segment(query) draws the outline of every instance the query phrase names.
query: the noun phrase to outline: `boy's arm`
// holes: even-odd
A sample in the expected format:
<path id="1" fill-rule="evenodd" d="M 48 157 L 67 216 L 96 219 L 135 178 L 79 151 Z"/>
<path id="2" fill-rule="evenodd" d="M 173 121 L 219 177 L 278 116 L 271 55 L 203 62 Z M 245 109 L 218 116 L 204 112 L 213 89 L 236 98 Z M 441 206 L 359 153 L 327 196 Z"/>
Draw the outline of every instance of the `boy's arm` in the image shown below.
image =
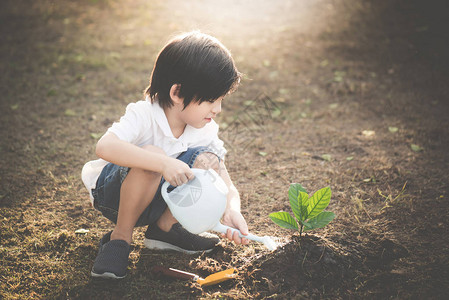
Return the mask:
<path id="1" fill-rule="evenodd" d="M 223 222 L 224 224 L 237 229 L 244 235 L 248 235 L 248 227 L 246 222 L 240 211 L 240 202 L 241 204 L 239 193 L 238 191 L 232 182 L 228 172 L 225 165 L 223 161 L 220 162 L 219 174 L 226 184 L 229 190 L 227 198 L 227 206 L 225 212 L 223 216 Z M 231 235 L 231 230 L 228 230 L 226 237 L 231 240 L 232 240 L 238 244 L 248 244 L 249 241 L 247 239 L 239 237 L 238 232 L 234 232 L 234 235 Z"/>
<path id="2" fill-rule="evenodd" d="M 142 148 L 128 142 L 121 140 L 113 133 L 107 133 L 97 142 L 96 151 L 97 156 L 109 162 L 122 166 L 133 168 L 138 168 L 159 173 L 163 175 L 166 180 L 173 186 L 177 186 L 185 183 L 194 176 L 188 165 L 181 161 L 170 157 L 166 155 L 161 151 L 153 151 Z"/>

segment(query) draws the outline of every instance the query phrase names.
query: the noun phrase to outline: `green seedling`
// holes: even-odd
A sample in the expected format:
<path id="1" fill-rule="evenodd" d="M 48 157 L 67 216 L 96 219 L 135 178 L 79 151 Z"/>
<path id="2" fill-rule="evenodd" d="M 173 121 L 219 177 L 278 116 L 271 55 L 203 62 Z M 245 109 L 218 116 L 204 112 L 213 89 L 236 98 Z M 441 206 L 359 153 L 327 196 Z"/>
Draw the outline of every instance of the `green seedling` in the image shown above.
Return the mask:
<path id="1" fill-rule="evenodd" d="M 303 232 L 324 227 L 335 218 L 335 214 L 332 212 L 323 210 L 329 205 L 331 194 L 331 189 L 327 187 L 321 189 L 316 192 L 310 197 L 305 189 L 298 183 L 290 184 L 289 192 L 288 192 L 291 208 L 294 214 L 294 217 L 287 212 L 283 212 L 283 211 L 271 213 L 269 216 L 273 222 L 282 227 L 298 231 L 301 237 Z"/>

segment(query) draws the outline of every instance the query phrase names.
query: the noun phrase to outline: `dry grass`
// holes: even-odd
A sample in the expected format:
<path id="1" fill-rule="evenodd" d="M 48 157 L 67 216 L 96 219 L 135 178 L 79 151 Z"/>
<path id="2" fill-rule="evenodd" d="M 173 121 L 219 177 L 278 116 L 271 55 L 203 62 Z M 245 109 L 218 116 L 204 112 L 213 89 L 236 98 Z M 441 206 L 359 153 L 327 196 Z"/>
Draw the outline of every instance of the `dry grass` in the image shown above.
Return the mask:
<path id="1" fill-rule="evenodd" d="M 208 298 L 319 297 L 324 298 L 353 297 L 404 298 L 444 294 L 447 286 L 447 211 L 447 106 L 444 102 L 444 73 L 432 73 L 429 63 L 411 59 L 405 64 L 401 53 L 409 54 L 406 41 L 426 37 L 403 34 L 404 17 L 382 1 L 376 5 L 354 0 L 324 1 L 311 4 L 306 1 L 271 1 L 224 4 L 219 1 L 211 1 L 220 7 L 218 13 L 201 1 L 84 1 L 63 1 L 5 1 L 0 10 L 2 20 L 0 54 L 1 92 L 0 149 L 2 157 L 0 168 L 0 299 L 94 298 Z M 138 228 L 130 257 L 129 276 L 121 281 L 93 280 L 89 275 L 100 236 L 112 226 L 92 208 L 80 179 L 81 165 L 94 157 L 93 146 L 100 135 L 123 113 L 126 103 L 141 99 L 155 55 L 171 34 L 194 27 L 216 34 L 232 51 L 240 70 L 246 74 L 239 91 L 224 103 L 224 111 L 218 120 L 225 129 L 222 137 L 229 140 L 227 162 L 230 173 L 241 194 L 243 212 L 253 233 L 280 237 L 288 246 L 284 250 L 270 254 L 260 245 L 236 246 L 224 241 L 213 254 L 190 257 L 149 251 L 142 246 L 143 230 Z M 311 237 L 311 243 L 299 250 L 287 242 L 297 239 L 291 232 L 276 227 L 267 217 L 270 212 L 289 209 L 287 191 L 291 182 L 300 182 L 311 194 L 324 186 L 331 186 L 333 195 L 329 209 L 337 213 L 337 219 Z M 203 289 L 192 283 L 158 278 L 150 272 L 155 263 L 205 275 L 230 267 L 238 267 L 241 274 L 238 280 Z M 306 265 L 311 268 L 306 279 L 315 278 L 329 267 L 332 258 L 354 269 L 356 278 L 345 277 L 341 285 L 323 290 L 327 282 L 308 288 L 295 281 Z M 376 12 L 397 25 L 397 37 L 389 37 L 377 23 Z M 262 114 L 247 115 L 265 99 L 272 106 Z M 410 148 L 411 143 L 421 145 L 425 150 L 417 153 Z M 230 132 L 237 119 L 248 123 Z M 75 234 L 81 228 L 90 230 L 87 234 Z M 262 117 L 264 122 L 255 124 L 254 117 Z M 394 134 L 388 130 L 391 125 L 399 129 Z M 327 261 L 323 248 L 331 254 Z"/>

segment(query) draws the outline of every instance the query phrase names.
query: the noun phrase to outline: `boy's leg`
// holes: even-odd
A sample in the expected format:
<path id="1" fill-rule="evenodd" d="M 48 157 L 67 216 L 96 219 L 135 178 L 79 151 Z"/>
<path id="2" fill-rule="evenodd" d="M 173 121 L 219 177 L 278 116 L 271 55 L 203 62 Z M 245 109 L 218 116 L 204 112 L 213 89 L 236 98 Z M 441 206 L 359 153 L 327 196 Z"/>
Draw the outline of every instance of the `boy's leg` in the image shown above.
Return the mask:
<path id="1" fill-rule="evenodd" d="M 116 225 L 113 231 L 107 234 L 101 239 L 99 252 L 94 263 L 91 274 L 95 277 L 120 278 L 125 278 L 133 230 L 142 213 L 151 203 L 161 181 L 161 175 L 155 172 L 151 172 L 136 168 L 132 168 L 127 174 L 120 186 L 120 197 L 118 205 L 118 212 L 116 220 Z M 151 146 L 145 146 L 145 150 L 163 153 L 161 149 Z M 112 194 L 108 191 L 108 196 L 116 195 L 119 190 L 113 190 Z M 103 198 L 105 197 L 103 189 Z"/>
<path id="2" fill-rule="evenodd" d="M 120 191 L 120 201 L 116 225 L 111 235 L 111 240 L 119 239 L 120 240 L 125 240 L 129 245 L 132 241 L 132 236 L 133 230 L 142 212 L 149 206 L 155 195 L 161 180 L 161 174 L 137 168 L 132 168 L 129 172 L 122 184 Z M 149 145 L 144 147 L 146 150 L 165 154 L 161 149 L 154 146 Z"/>

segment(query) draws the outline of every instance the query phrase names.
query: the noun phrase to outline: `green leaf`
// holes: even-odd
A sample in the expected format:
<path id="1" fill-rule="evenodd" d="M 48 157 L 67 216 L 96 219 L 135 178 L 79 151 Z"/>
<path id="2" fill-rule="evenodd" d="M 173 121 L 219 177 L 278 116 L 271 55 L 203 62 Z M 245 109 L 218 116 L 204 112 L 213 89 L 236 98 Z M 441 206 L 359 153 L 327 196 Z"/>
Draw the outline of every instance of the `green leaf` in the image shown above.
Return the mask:
<path id="1" fill-rule="evenodd" d="M 292 183 L 290 186 L 288 193 L 290 205 L 295 216 L 298 220 L 302 220 L 300 218 L 300 209 L 299 196 L 300 192 L 302 192 L 307 193 L 305 189 L 301 184 L 297 183 Z"/>
<path id="2" fill-rule="evenodd" d="M 284 228 L 296 230 L 298 230 L 298 226 L 296 221 L 289 213 L 285 212 L 273 212 L 275 213 L 270 213 L 269 216 L 273 222 L 280 226 Z"/>
<path id="3" fill-rule="evenodd" d="M 307 220 L 308 216 L 309 197 L 307 193 L 303 192 L 300 192 L 298 198 L 299 212 L 297 217 L 300 222 Z"/>
<path id="4" fill-rule="evenodd" d="M 322 159 L 326 161 L 330 161 L 332 160 L 332 156 L 329 154 L 323 154 L 321 157 Z"/>
<path id="5" fill-rule="evenodd" d="M 276 118 L 281 115 L 281 110 L 279 108 L 275 108 L 272 112 L 271 114 L 272 118 Z"/>
<path id="6" fill-rule="evenodd" d="M 328 187 L 321 189 L 314 193 L 314 194 L 310 199 L 309 197 L 308 214 L 308 218 L 312 218 L 316 216 L 326 208 L 329 204 L 331 196 L 331 189 Z"/>
<path id="7" fill-rule="evenodd" d="M 389 132 L 394 133 L 398 132 L 398 128 L 397 127 L 389 126 L 388 128 Z"/>
<path id="8" fill-rule="evenodd" d="M 302 192 L 307 193 L 306 189 L 300 184 L 298 183 L 292 183 L 291 185 L 290 183 L 289 194 L 289 198 L 293 196 L 294 199 L 297 199 L 298 197 L 299 192 Z"/>
<path id="9" fill-rule="evenodd" d="M 375 131 L 371 130 L 363 130 L 362 133 L 365 137 L 371 137 L 375 135 Z"/>
<path id="10" fill-rule="evenodd" d="M 101 133 L 91 133 L 90 135 L 93 139 L 97 139 L 101 138 L 103 134 Z"/>
<path id="11" fill-rule="evenodd" d="M 326 67 L 329 63 L 330 62 L 326 59 L 322 61 L 321 60 L 320 65 L 322 67 Z"/>
<path id="12" fill-rule="evenodd" d="M 344 75 L 345 77 L 346 72 L 342 71 L 335 71 L 334 74 L 334 81 L 337 82 L 342 82 L 344 79 Z"/>
<path id="13" fill-rule="evenodd" d="M 47 92 L 47 96 L 52 96 L 56 95 L 56 90 L 52 89 L 51 89 Z"/>
<path id="14" fill-rule="evenodd" d="M 326 211 L 324 211 L 312 218 L 308 220 L 307 225 L 303 223 L 304 227 L 305 232 L 306 231 L 314 229 L 321 228 L 325 226 L 335 218 L 335 214 L 332 212 Z"/>
<path id="15" fill-rule="evenodd" d="M 410 145 L 412 150 L 416 152 L 419 152 L 423 150 L 423 148 L 415 144 L 412 144 Z"/>
<path id="16" fill-rule="evenodd" d="M 335 109 L 340 105 L 338 103 L 333 103 L 329 105 L 329 108 L 331 109 Z"/>
<path id="17" fill-rule="evenodd" d="M 77 115 L 75 111 L 71 109 L 66 109 L 65 111 L 65 115 L 68 116 L 75 116 Z"/>
<path id="18" fill-rule="evenodd" d="M 310 224 L 307 222 L 302 222 L 302 224 L 304 227 L 304 231 L 312 230 L 313 229 L 311 224 Z"/>
<path id="19" fill-rule="evenodd" d="M 282 96 L 283 95 L 289 94 L 290 91 L 288 90 L 290 89 L 282 88 L 280 90 L 279 88 L 279 92 Z"/>

